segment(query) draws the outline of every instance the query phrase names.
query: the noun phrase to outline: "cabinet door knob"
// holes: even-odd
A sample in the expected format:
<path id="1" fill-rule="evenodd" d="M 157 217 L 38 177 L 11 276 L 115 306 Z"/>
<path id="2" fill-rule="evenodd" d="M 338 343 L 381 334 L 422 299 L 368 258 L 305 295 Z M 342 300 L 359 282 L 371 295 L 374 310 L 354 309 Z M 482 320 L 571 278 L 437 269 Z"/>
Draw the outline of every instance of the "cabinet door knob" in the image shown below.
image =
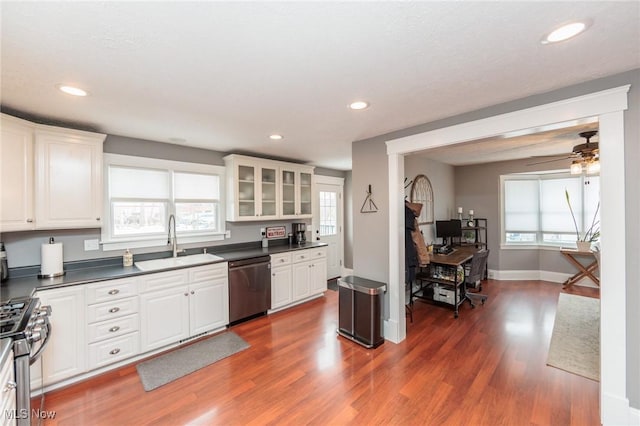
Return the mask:
<path id="1" fill-rule="evenodd" d="M 31 223 L 33 222 L 33 219 L 29 218 L 26 220 L 26 222 Z"/>
<path id="2" fill-rule="evenodd" d="M 111 328 L 110 327 L 109 332 L 117 332 L 120 328 L 119 326 L 115 326 Z"/>
<path id="3" fill-rule="evenodd" d="M 185 291 L 184 296 L 188 296 L 188 292 L 186 292 Z"/>
<path id="4" fill-rule="evenodd" d="M 109 309 L 110 314 L 111 313 L 115 313 L 119 311 L 120 309 L 119 307 L 116 307 Z"/>
<path id="5" fill-rule="evenodd" d="M 100 217 L 98 217 L 97 216 L 96 221 L 100 221 Z"/>
<path id="6" fill-rule="evenodd" d="M 192 290 L 191 289 L 190 294 L 194 295 L 192 294 L 195 294 L 195 292 L 196 291 Z"/>
<path id="7" fill-rule="evenodd" d="M 114 349 L 109 352 L 111 355 L 115 355 L 119 353 L 120 351 L 120 349 L 118 348 L 116 348 Z"/>
<path id="8" fill-rule="evenodd" d="M 108 292 L 109 295 L 115 295 L 119 293 L 119 289 L 113 289 Z"/>

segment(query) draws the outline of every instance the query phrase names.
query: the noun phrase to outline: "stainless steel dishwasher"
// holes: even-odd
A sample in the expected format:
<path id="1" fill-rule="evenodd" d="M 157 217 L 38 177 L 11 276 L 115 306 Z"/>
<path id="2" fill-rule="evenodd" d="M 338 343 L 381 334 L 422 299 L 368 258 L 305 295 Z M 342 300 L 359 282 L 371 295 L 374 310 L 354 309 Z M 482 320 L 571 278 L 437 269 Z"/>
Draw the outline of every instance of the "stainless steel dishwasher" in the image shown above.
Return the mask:
<path id="1" fill-rule="evenodd" d="M 266 314 L 271 305 L 271 286 L 270 257 L 269 255 L 229 262 L 229 318 L 231 325 L 247 319 Z"/>

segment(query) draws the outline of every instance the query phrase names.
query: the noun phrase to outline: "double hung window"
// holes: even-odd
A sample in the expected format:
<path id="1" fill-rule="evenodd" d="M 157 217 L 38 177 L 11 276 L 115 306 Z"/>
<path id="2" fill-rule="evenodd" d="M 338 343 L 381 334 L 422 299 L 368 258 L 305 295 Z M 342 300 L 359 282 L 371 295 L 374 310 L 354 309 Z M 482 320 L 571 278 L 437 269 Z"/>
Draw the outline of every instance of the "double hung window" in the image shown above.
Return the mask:
<path id="1" fill-rule="evenodd" d="M 169 219 L 171 214 L 175 215 L 177 234 L 181 242 L 199 242 L 220 240 L 224 238 L 223 196 L 224 167 L 146 158 L 105 154 L 105 210 L 106 226 L 101 230 L 104 250 L 166 245 Z"/>
<path id="2" fill-rule="evenodd" d="M 599 218 L 599 176 L 579 176 L 564 174 L 535 175 L 525 174 L 501 176 L 502 190 L 502 243 L 507 246 L 530 245 L 555 246 L 572 246 L 577 239 L 576 226 L 581 237 L 592 227 L 598 228 Z M 565 189 L 569 195 L 575 219 L 575 224 L 566 200 Z"/>

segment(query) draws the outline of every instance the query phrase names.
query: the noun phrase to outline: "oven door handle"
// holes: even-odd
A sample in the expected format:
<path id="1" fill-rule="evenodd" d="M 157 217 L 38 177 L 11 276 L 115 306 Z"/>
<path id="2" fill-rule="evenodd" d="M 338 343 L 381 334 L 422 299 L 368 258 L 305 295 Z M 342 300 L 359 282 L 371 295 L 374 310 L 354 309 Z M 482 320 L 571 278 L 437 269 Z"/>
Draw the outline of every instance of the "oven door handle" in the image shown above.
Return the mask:
<path id="1" fill-rule="evenodd" d="M 47 334 L 44 340 L 38 349 L 35 354 L 33 354 L 30 358 L 30 365 L 33 365 L 37 360 L 41 354 L 44 350 L 48 342 L 51 335 L 52 326 L 50 322 L 47 325 Z"/>

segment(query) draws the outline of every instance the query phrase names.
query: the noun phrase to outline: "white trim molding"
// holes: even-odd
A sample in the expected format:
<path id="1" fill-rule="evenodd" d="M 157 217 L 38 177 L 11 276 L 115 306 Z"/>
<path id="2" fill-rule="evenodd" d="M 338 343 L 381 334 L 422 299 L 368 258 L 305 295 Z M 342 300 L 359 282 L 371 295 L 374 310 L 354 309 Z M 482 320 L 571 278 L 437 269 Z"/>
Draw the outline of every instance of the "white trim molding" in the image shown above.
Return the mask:
<path id="1" fill-rule="evenodd" d="M 627 424 L 633 418 L 626 392 L 626 250 L 624 242 L 626 238 L 624 144 L 624 124 L 623 113 L 627 108 L 627 97 L 630 85 L 623 86 L 551 103 L 439 129 L 398 139 L 387 141 L 389 194 L 390 209 L 389 226 L 389 286 L 390 314 L 389 323 L 403 323 L 404 291 L 400 291 L 403 278 L 404 247 L 401 243 L 404 234 L 400 231 L 401 217 L 393 204 L 401 205 L 398 195 L 402 186 L 402 160 L 404 155 L 432 148 L 457 144 L 536 127 L 582 119 L 598 117 L 599 126 L 601 173 L 601 187 L 612 189 L 601 192 L 601 282 L 601 340 L 600 344 L 601 364 L 600 401 L 601 420 L 604 425 Z M 406 336 L 397 326 L 399 341 Z"/>

